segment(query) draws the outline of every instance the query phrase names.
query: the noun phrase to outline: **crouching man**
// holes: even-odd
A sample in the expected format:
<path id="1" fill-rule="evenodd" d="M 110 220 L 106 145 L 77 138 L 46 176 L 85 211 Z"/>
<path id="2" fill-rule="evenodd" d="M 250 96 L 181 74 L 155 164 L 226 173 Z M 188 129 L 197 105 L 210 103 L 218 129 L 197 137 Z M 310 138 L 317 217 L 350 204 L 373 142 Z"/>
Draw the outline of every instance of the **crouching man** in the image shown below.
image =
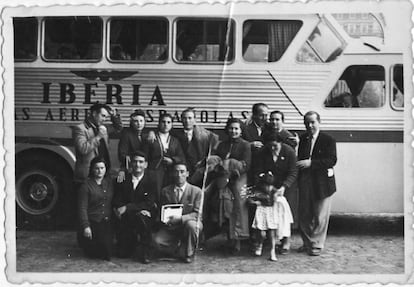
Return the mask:
<path id="1" fill-rule="evenodd" d="M 127 174 L 125 180 L 121 183 L 117 184 L 116 190 L 113 202 L 115 209 L 115 213 L 119 220 L 118 248 L 120 257 L 128 257 L 134 254 L 134 251 L 137 244 L 137 235 L 140 234 L 140 242 L 142 246 L 142 262 L 146 264 L 150 262 L 150 256 L 149 252 L 152 240 L 151 236 L 154 219 L 156 213 L 155 204 L 155 197 L 157 193 L 156 187 L 156 183 L 153 176 L 146 169 L 148 164 L 146 154 L 138 150 L 130 156 L 132 169 L 131 173 Z"/>
<path id="2" fill-rule="evenodd" d="M 187 182 L 189 174 L 186 164 L 178 162 L 173 166 L 173 176 L 174 184 L 167 186 L 162 189 L 160 197 L 160 206 L 172 204 L 182 204 L 182 210 L 181 215 L 177 214 L 168 217 L 154 236 L 154 241 L 159 250 L 168 249 L 170 251 L 178 251 L 178 253 L 187 264 L 193 261 L 200 232 L 202 231 L 201 212 L 201 208 L 202 192 L 199 188 Z"/>

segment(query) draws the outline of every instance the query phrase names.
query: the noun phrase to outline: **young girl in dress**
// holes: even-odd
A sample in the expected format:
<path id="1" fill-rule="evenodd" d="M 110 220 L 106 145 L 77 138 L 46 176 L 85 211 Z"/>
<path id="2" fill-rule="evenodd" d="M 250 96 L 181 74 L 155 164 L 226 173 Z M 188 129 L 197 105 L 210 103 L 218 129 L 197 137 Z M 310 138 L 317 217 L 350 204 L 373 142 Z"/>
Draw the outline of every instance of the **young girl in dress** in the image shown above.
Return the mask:
<path id="1" fill-rule="evenodd" d="M 252 226 L 253 228 L 257 229 L 259 242 L 256 247 L 255 254 L 257 256 L 262 256 L 263 242 L 266 237 L 267 232 L 271 240 L 270 261 L 277 261 L 276 250 L 276 245 L 279 239 L 281 239 L 288 228 L 290 233 L 290 224 L 293 223 L 293 217 L 288 203 L 285 197 L 278 193 L 277 189 L 272 185 L 274 177 L 271 171 L 268 172 L 260 174 L 260 178 L 259 182 L 254 189 L 254 193 L 250 197 L 250 201 L 257 206 Z"/>

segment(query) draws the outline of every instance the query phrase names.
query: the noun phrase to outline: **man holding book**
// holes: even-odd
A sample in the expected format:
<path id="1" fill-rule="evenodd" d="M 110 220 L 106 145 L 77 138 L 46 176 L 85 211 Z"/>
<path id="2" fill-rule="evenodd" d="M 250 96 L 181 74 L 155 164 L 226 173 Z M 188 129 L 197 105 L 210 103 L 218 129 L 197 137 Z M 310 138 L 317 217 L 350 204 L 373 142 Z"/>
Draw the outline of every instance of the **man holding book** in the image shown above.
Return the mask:
<path id="1" fill-rule="evenodd" d="M 167 186 L 162 189 L 160 197 L 161 213 L 163 215 L 168 214 L 167 208 L 178 208 L 182 210 L 181 212 L 174 211 L 172 215 L 165 218 L 161 218 L 162 226 L 154 236 L 154 241 L 158 248 L 162 249 L 166 248 L 173 251 L 177 250 L 179 254 L 183 258 L 184 262 L 189 263 L 193 261 L 198 240 L 199 235 L 202 230 L 201 213 L 201 206 L 202 194 L 201 189 L 187 182 L 189 174 L 186 164 L 178 162 L 173 165 L 173 176 L 174 184 Z"/>

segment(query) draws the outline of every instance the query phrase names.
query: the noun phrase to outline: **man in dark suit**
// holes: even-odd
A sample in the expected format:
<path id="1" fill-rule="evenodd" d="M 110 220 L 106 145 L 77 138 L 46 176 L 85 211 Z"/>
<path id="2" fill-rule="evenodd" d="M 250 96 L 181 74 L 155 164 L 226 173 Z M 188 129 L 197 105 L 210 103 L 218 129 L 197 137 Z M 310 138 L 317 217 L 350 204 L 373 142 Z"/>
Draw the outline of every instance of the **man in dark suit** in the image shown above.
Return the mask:
<path id="1" fill-rule="evenodd" d="M 263 103 L 255 103 L 252 107 L 252 116 L 250 121 L 245 124 L 242 128 L 242 138 L 251 143 L 252 151 L 253 152 L 263 147 L 262 139 L 261 137 L 264 127 L 264 126 L 268 119 L 268 106 Z"/>
<path id="2" fill-rule="evenodd" d="M 258 154 L 261 148 L 263 148 L 262 132 L 264 131 L 265 125 L 268 119 L 268 106 L 264 103 L 255 103 L 252 107 L 252 115 L 250 120 L 246 124 L 242 126 L 242 133 L 241 137 L 250 143 L 251 151 L 251 161 L 253 167 L 257 164 Z M 255 215 L 256 205 L 249 205 L 248 210 L 249 227 L 252 223 Z M 247 175 L 247 181 L 248 185 L 252 185 L 255 181 L 254 174 L 251 169 Z M 253 247 L 255 244 L 255 234 L 254 230 L 250 227 L 250 235 Z"/>
<path id="3" fill-rule="evenodd" d="M 117 185 L 113 202 L 116 216 L 120 219 L 118 243 L 120 257 L 127 257 L 133 254 L 135 247 L 138 233 L 140 236 L 140 242 L 143 248 L 142 257 L 143 263 L 149 263 L 149 250 L 152 240 L 151 234 L 153 222 L 156 215 L 156 207 L 154 203 L 156 192 L 156 184 L 153 177 L 146 171 L 147 163 L 146 155 L 142 151 L 137 151 L 131 155 L 131 162 L 132 172 L 126 175 L 126 179 Z"/>
<path id="4" fill-rule="evenodd" d="M 320 117 L 318 113 L 313 111 L 309 111 L 304 116 L 304 122 L 307 132 L 300 137 L 298 152 L 298 160 L 297 165 L 299 169 L 299 228 L 303 242 L 303 246 L 297 251 L 306 252 L 312 256 L 319 256 L 324 246 L 327 234 L 330 213 L 331 201 L 331 196 L 336 190 L 335 178 L 333 168 L 337 161 L 336 150 L 336 142 L 332 137 L 320 131 Z"/>
<path id="5" fill-rule="evenodd" d="M 144 134 L 143 130 L 145 126 L 145 115 L 144 111 L 140 110 L 135 110 L 130 116 L 130 126 L 123 129 L 120 138 L 118 146 L 118 156 L 120 163 L 120 170 L 118 174 L 118 182 L 122 182 L 124 180 L 126 171 L 127 171 L 130 160 L 129 155 L 139 150 L 144 152 L 146 155 L 148 152 L 148 147 L 147 134 Z"/>
<path id="6" fill-rule="evenodd" d="M 201 220 L 201 209 L 202 192 L 199 187 L 189 184 L 187 180 L 189 173 L 184 163 L 174 163 L 173 172 L 174 184 L 168 186 L 162 189 L 160 202 L 161 206 L 168 204 L 183 204 L 182 215 L 178 215 L 172 216 L 165 222 L 154 236 L 154 240 L 159 249 L 166 248 L 176 250 L 179 246 L 179 252 L 183 257 L 184 262 L 191 263 L 194 257 L 199 235 L 203 227 Z"/>
<path id="7" fill-rule="evenodd" d="M 196 169 L 201 166 L 201 164 L 206 157 L 214 152 L 219 142 L 218 135 L 201 127 L 196 124 L 195 113 L 194 108 L 186 108 L 181 114 L 181 120 L 183 125 L 183 129 L 178 130 L 173 134 L 179 141 L 184 153 L 190 177 L 188 181 L 200 187 L 202 185 L 203 177 L 203 172 L 198 172 L 195 174 Z"/>

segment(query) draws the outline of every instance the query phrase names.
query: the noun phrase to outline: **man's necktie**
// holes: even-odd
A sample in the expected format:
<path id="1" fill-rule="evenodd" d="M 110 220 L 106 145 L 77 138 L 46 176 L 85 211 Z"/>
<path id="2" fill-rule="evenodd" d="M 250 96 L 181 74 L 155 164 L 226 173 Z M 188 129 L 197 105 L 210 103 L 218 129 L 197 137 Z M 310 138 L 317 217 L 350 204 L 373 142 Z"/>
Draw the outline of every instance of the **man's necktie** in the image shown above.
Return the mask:
<path id="1" fill-rule="evenodd" d="M 313 152 L 316 140 L 317 139 L 313 136 L 311 136 L 310 141 L 311 148 L 310 149 L 310 157 L 311 157 Z"/>
<path id="2" fill-rule="evenodd" d="M 308 135 L 306 143 L 305 157 L 306 159 L 311 158 L 311 151 L 312 139 L 312 135 Z"/>
<path id="3" fill-rule="evenodd" d="M 192 134 L 189 132 L 187 132 L 186 135 L 188 143 L 190 143 L 192 139 Z"/>
<path id="4" fill-rule="evenodd" d="M 259 137 L 262 135 L 262 128 L 261 127 L 257 127 L 257 133 Z"/>
<path id="5" fill-rule="evenodd" d="M 182 189 L 179 187 L 175 187 L 175 191 L 174 189 L 175 193 L 176 201 L 177 203 L 180 202 L 180 196 Z"/>

